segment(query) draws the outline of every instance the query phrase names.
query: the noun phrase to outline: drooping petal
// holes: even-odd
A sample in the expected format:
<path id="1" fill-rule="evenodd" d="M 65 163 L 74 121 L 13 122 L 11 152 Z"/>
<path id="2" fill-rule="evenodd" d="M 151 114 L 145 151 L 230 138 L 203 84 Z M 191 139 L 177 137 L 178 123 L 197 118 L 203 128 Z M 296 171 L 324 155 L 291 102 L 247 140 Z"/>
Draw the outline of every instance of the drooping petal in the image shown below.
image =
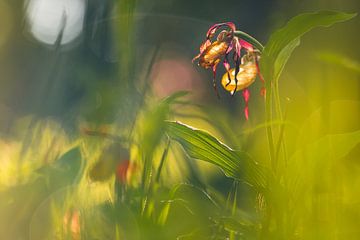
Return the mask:
<path id="1" fill-rule="evenodd" d="M 254 50 L 253 45 L 246 41 L 242 39 L 239 39 L 239 41 L 240 45 L 248 51 L 249 51 L 253 52 Z"/>
<path id="2" fill-rule="evenodd" d="M 231 94 L 233 97 L 237 90 L 237 88 L 238 81 L 237 77 L 240 70 L 241 58 L 240 60 L 241 50 L 241 45 L 239 45 L 237 39 L 234 41 L 235 45 L 235 53 L 234 51 L 233 59 L 235 63 L 235 72 L 234 76 L 235 88 L 233 92 Z"/>
<path id="3" fill-rule="evenodd" d="M 232 43 L 233 48 L 235 49 L 235 53 L 240 60 L 241 57 L 241 50 L 242 46 L 239 41 L 239 38 L 238 37 L 234 37 Z"/>
<path id="4" fill-rule="evenodd" d="M 230 69 L 230 65 L 227 58 L 227 54 L 226 53 L 223 63 L 225 69 L 226 69 L 228 81 L 226 85 L 226 86 L 230 84 L 231 82 Z"/>
<path id="5" fill-rule="evenodd" d="M 227 59 L 225 57 L 224 59 L 223 64 L 227 72 L 229 72 L 230 69 L 230 65 Z"/>
<path id="6" fill-rule="evenodd" d="M 236 29 L 235 24 L 231 22 L 224 22 L 226 23 L 221 23 L 215 24 L 209 28 L 209 29 L 206 35 L 208 39 L 213 37 L 214 35 L 217 30 L 218 29 L 223 26 L 227 26 L 234 32 Z"/>
<path id="7" fill-rule="evenodd" d="M 247 88 L 245 89 L 244 89 L 242 93 L 245 103 L 244 113 L 245 115 L 246 120 L 248 120 L 249 116 L 249 111 L 248 104 L 250 96 L 250 92 Z"/>
<path id="8" fill-rule="evenodd" d="M 245 101 L 245 102 L 247 106 L 250 96 L 250 91 L 246 88 L 245 90 L 244 88 L 242 95 L 243 93 L 243 97 Z"/>
<path id="9" fill-rule="evenodd" d="M 249 111 L 248 106 L 245 106 L 244 110 L 244 114 L 247 121 L 249 118 Z"/>
<path id="10" fill-rule="evenodd" d="M 216 40 L 219 41 L 223 41 L 228 33 L 226 30 L 224 30 L 220 32 L 217 36 Z"/>

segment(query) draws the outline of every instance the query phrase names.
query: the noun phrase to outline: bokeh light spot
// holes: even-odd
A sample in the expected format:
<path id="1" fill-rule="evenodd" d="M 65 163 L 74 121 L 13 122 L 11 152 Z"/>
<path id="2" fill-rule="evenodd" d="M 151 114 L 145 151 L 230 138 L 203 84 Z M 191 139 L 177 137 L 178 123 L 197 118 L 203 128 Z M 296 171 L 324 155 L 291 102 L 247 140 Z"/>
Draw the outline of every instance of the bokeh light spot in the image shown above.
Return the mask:
<path id="1" fill-rule="evenodd" d="M 39 41 L 46 44 L 51 45 L 55 44 L 61 35 L 61 44 L 66 44 L 71 42 L 77 38 L 81 33 L 84 25 L 85 7 L 85 0 L 29 0 L 26 11 L 28 27 L 32 35 Z"/>

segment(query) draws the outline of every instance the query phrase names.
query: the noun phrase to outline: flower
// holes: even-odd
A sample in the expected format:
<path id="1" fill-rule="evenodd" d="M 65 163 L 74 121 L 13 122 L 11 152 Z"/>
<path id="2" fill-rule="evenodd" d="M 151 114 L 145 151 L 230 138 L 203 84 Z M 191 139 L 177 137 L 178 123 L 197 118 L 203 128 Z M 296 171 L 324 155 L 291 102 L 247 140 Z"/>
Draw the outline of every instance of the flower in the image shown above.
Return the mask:
<path id="1" fill-rule="evenodd" d="M 200 45 L 200 53 L 193 58 L 193 62 L 198 59 L 198 64 L 206 69 L 211 68 L 213 72 L 213 86 L 218 98 L 219 96 L 216 83 L 216 73 L 218 64 L 221 62 L 226 70 L 226 72 L 222 79 L 221 83 L 225 90 L 229 92 L 233 95 L 238 91 L 243 90 L 243 97 L 246 105 L 244 111 L 246 119 L 248 119 L 248 102 L 251 94 L 247 88 L 254 82 L 257 75 L 258 75 L 264 84 L 264 81 L 259 70 L 258 60 L 259 60 L 261 51 L 263 47 L 258 41 L 245 33 L 236 30 L 235 24 L 231 22 L 214 24 L 208 31 L 206 35 L 206 40 Z M 229 59 L 230 52 L 232 55 L 233 69 L 231 66 Z M 225 30 L 220 31 L 216 36 L 216 32 L 221 28 L 225 28 Z M 261 93 L 265 93 L 263 89 Z M 242 39 L 245 38 L 250 41 Z M 254 44 L 250 43 L 251 40 Z M 216 37 L 216 40 L 212 40 Z"/>

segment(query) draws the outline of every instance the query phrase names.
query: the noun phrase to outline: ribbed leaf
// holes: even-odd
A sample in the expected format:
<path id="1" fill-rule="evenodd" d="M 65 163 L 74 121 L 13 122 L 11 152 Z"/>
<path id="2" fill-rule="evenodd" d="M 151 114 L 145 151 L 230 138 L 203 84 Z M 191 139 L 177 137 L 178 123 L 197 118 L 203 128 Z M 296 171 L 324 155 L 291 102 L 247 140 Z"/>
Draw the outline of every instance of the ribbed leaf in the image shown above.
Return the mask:
<path id="1" fill-rule="evenodd" d="M 244 152 L 234 150 L 222 143 L 207 132 L 193 128 L 178 122 L 167 122 L 167 132 L 171 139 L 173 139 L 179 142 L 190 157 L 209 162 L 218 166 L 222 169 L 226 176 L 243 181 L 257 188 L 264 188 L 266 184 L 266 173 L 265 169 L 254 161 L 249 155 Z"/>
<path id="2" fill-rule="evenodd" d="M 263 54 L 262 53 L 261 68 L 265 79 L 272 79 L 273 81 L 277 81 L 285 65 L 294 49 L 300 44 L 300 37 L 313 28 L 322 26 L 324 27 L 328 27 L 336 23 L 348 20 L 356 16 L 357 15 L 334 11 L 320 11 L 318 12 L 301 14 L 295 17 L 288 22 L 286 26 L 280 29 L 271 35 L 270 39 L 266 45 Z"/>

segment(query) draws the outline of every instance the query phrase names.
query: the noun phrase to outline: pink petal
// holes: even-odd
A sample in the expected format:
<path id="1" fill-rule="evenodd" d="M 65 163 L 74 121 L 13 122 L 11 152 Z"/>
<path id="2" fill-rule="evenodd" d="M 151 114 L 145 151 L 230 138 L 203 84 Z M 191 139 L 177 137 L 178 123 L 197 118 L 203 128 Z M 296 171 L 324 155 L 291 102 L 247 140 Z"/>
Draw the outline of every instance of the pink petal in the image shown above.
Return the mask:
<path id="1" fill-rule="evenodd" d="M 253 51 L 253 47 L 252 44 L 251 44 L 246 41 L 242 39 L 239 40 L 241 46 L 245 48 L 245 49 L 249 51 Z"/>
<path id="2" fill-rule="evenodd" d="M 244 110 L 244 112 L 246 120 L 250 119 L 249 118 L 249 113 L 248 106 L 246 106 Z"/>
<path id="3" fill-rule="evenodd" d="M 245 101 L 245 105 L 244 112 L 246 120 L 248 120 L 249 116 L 249 111 L 248 104 L 250 96 L 250 92 L 247 88 L 243 90 L 242 94 Z"/>
<path id="4" fill-rule="evenodd" d="M 217 29 L 223 26 L 227 26 L 233 31 L 237 30 L 236 29 L 235 24 L 231 22 L 224 22 L 226 23 L 221 23 L 215 24 L 208 29 L 207 34 L 206 33 L 207 38 L 211 38 L 215 33 Z"/>
<path id="5" fill-rule="evenodd" d="M 232 44 L 230 44 L 225 54 L 226 54 L 226 55 L 230 53 L 233 48 Z"/>
<path id="6" fill-rule="evenodd" d="M 226 57 L 223 62 L 223 64 L 225 68 L 227 71 L 228 73 L 230 69 L 230 65 L 226 59 Z"/>
<path id="7" fill-rule="evenodd" d="M 244 89 L 242 93 L 243 95 L 243 97 L 245 101 L 245 102 L 247 106 L 250 96 L 250 92 L 247 88 L 245 89 Z"/>
<path id="8" fill-rule="evenodd" d="M 237 57 L 240 59 L 241 55 L 241 51 L 242 45 L 240 43 L 238 38 L 236 37 L 233 38 L 233 43 L 232 43 L 234 46 Z"/>

